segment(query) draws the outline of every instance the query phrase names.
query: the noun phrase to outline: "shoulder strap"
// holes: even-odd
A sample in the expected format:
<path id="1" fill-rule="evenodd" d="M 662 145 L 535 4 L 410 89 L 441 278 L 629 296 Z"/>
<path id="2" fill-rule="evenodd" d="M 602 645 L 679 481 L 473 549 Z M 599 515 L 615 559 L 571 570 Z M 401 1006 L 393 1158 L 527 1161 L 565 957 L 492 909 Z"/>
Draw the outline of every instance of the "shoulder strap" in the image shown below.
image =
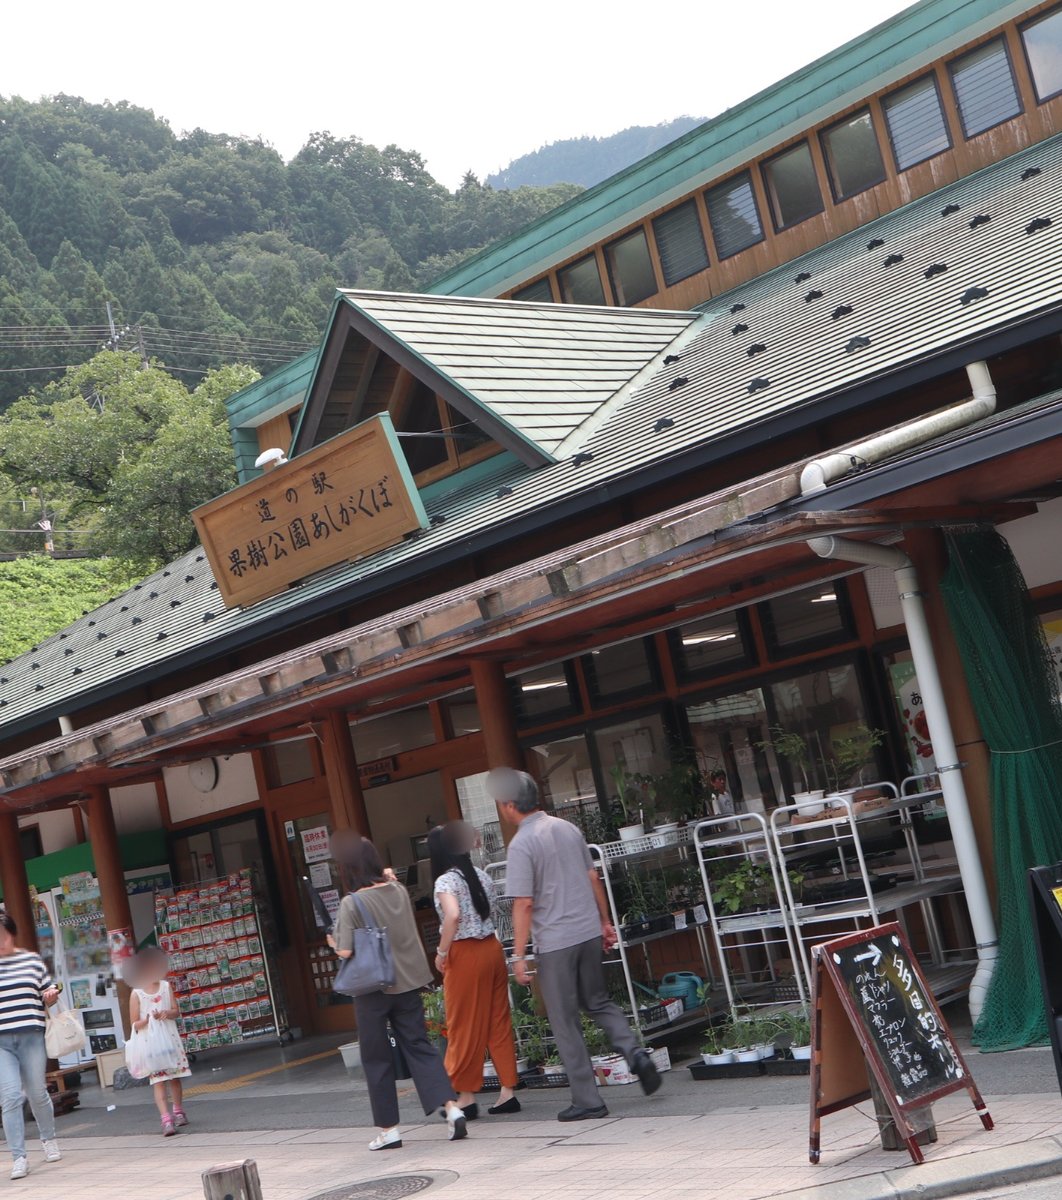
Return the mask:
<path id="1" fill-rule="evenodd" d="M 363 923 L 366 928 L 376 928 L 376 923 L 372 918 L 365 903 L 356 892 L 351 892 L 349 895 L 360 916 Z"/>

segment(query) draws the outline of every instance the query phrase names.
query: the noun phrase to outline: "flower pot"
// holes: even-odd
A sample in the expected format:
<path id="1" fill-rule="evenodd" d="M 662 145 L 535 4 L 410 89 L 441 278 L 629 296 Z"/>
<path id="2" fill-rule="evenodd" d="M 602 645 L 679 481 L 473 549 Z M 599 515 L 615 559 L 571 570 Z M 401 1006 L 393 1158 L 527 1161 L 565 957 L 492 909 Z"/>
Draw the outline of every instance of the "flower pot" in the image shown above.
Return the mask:
<path id="1" fill-rule="evenodd" d="M 821 812 L 824 806 L 823 800 L 824 794 L 822 789 L 794 793 L 792 799 L 800 816 L 811 816 Z"/>
<path id="2" fill-rule="evenodd" d="M 644 836 L 644 827 L 642 823 L 638 823 L 619 827 L 618 832 L 619 841 L 634 841 Z"/>
<path id="3" fill-rule="evenodd" d="M 529 1064 L 529 1060 L 525 1057 L 521 1058 L 517 1058 L 516 1062 L 517 1074 L 523 1074 L 528 1070 Z"/>
<path id="4" fill-rule="evenodd" d="M 652 845 L 657 848 L 677 843 L 679 826 L 678 822 L 669 822 L 656 825 L 651 835 Z"/>
<path id="5" fill-rule="evenodd" d="M 715 1066 L 728 1065 L 734 1061 L 734 1055 L 732 1051 L 722 1051 L 715 1054 L 702 1053 L 701 1057 L 704 1064 L 710 1066 Z"/>
<path id="6" fill-rule="evenodd" d="M 563 1075 L 565 1072 L 563 1065 L 557 1064 L 547 1064 L 542 1067 L 543 1074 L 546 1076 L 556 1076 Z"/>
<path id="7" fill-rule="evenodd" d="M 776 1048 L 773 1043 L 763 1043 L 754 1048 L 759 1049 L 761 1059 L 768 1059 L 774 1057 Z"/>
<path id="8" fill-rule="evenodd" d="M 795 1060 L 809 1060 L 811 1056 L 811 1044 L 803 1046 L 790 1046 L 790 1052 Z"/>
<path id="9" fill-rule="evenodd" d="M 762 1056 L 760 1047 L 740 1047 L 733 1050 L 734 1061 L 740 1063 L 744 1063 L 759 1062 Z"/>

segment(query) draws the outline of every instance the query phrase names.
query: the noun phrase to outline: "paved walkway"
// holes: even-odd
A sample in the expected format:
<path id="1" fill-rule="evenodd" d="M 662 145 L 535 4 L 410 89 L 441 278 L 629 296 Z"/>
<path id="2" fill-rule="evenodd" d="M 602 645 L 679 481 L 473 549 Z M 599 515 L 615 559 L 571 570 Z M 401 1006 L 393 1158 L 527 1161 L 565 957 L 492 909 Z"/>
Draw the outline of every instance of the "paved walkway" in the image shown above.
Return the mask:
<path id="1" fill-rule="evenodd" d="M 511 1118 L 482 1118 L 470 1124 L 468 1140 L 450 1145 L 443 1120 L 424 1121 L 407 1085 L 401 1094 L 405 1146 L 396 1152 L 370 1153 L 366 1142 L 372 1137 L 363 1085 L 349 1080 L 331 1049 L 318 1040 L 242 1057 L 201 1058 L 188 1107 L 192 1125 L 175 1138 L 161 1139 L 149 1093 L 143 1088 L 118 1093 L 89 1086 L 82 1091 L 83 1107 L 59 1121 L 64 1161 L 46 1166 L 34 1146 L 29 1178 L 12 1184 L 0 1173 L 0 1190 L 28 1198 L 74 1197 L 78 1200 L 202 1200 L 201 1171 L 220 1163 L 251 1157 L 257 1162 L 265 1200 L 302 1200 L 383 1176 L 428 1175 L 436 1180 L 423 1195 L 448 1194 L 459 1200 L 640 1200 L 645 1196 L 671 1200 L 757 1200 L 774 1196 L 875 1200 L 909 1195 L 916 1186 L 926 1200 L 1062 1171 L 1062 1106 L 1048 1050 L 974 1057 L 970 1063 L 997 1125 L 985 1132 L 964 1092 L 934 1106 L 940 1141 L 926 1148 L 927 1164 L 914 1168 L 904 1152 L 882 1152 L 870 1103 L 822 1120 L 822 1163 L 808 1163 L 807 1078 L 695 1083 L 684 1068 L 671 1071 L 660 1094 L 647 1100 L 636 1086 L 605 1089 L 610 1119 L 562 1126 L 554 1115 L 568 1100 L 566 1091 L 522 1091 L 523 1113 Z"/>

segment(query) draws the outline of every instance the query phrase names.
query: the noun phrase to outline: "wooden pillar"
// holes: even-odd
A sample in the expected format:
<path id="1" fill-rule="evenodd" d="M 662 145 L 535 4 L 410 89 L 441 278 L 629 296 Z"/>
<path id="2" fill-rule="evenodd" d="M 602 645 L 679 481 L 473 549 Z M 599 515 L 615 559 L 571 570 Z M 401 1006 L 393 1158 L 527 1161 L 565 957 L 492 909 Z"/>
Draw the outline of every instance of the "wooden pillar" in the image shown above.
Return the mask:
<path id="1" fill-rule="evenodd" d="M 935 651 L 959 758 L 965 765 L 962 775 L 979 850 L 991 899 L 996 902 L 996 884 L 990 798 L 990 756 L 970 694 L 959 648 L 952 631 L 950 621 L 940 588 L 941 579 L 948 565 L 948 555 L 943 535 L 938 529 L 919 528 L 905 532 L 904 547 L 917 570 L 924 597 L 926 616 Z"/>
<path id="2" fill-rule="evenodd" d="M 3 903 L 5 909 L 16 923 L 18 931 L 16 941 L 21 948 L 34 951 L 38 949 L 34 911 L 30 897 L 28 880 L 19 842 L 18 819 L 14 813 L 2 812 L 0 816 L 0 883 L 3 889 Z"/>
<path id="3" fill-rule="evenodd" d="M 488 768 L 508 767 L 518 770 L 525 770 L 524 757 L 518 740 L 510 693 L 502 666 L 498 661 L 474 658 L 471 662 L 471 672 L 481 723 Z M 498 809 L 503 839 L 507 846 L 515 831 L 515 826 Z"/>
<path id="4" fill-rule="evenodd" d="M 129 988 L 120 976 L 121 958 L 116 952 L 117 945 L 128 948 L 130 953 L 136 950 L 132 920 L 113 812 L 108 791 L 104 788 L 89 788 L 87 811 L 89 836 L 100 894 L 100 902 L 112 951 L 112 962 L 115 967 L 115 979 L 124 1033 L 129 1036 Z"/>
<path id="5" fill-rule="evenodd" d="M 335 830 L 353 829 L 365 837 L 371 836 L 366 806 L 359 779 L 358 766 L 351 738 L 349 724 L 345 712 L 331 709 L 315 727 L 320 737 L 324 770 L 328 787 L 333 825 Z"/>

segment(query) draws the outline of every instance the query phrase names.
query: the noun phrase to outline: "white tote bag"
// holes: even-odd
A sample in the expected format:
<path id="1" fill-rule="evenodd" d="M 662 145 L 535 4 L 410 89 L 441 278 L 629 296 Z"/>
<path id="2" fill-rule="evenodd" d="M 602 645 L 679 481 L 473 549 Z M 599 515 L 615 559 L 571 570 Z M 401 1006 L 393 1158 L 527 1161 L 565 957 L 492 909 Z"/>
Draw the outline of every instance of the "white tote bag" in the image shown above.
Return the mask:
<path id="1" fill-rule="evenodd" d="M 58 1059 L 80 1052 L 87 1044 L 87 1036 L 81 1020 L 70 1010 L 54 1011 L 50 1008 L 46 1013 L 45 1040 L 46 1052 L 49 1058 Z"/>

